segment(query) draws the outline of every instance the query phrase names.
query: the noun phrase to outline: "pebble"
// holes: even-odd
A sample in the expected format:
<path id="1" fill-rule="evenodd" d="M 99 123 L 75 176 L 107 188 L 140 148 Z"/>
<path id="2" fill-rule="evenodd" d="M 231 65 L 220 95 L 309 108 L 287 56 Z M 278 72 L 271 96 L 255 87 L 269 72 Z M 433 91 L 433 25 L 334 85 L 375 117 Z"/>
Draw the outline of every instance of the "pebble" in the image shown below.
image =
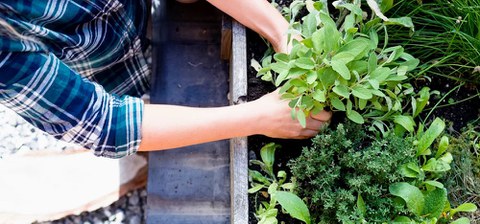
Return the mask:
<path id="1" fill-rule="evenodd" d="M 69 149 L 81 148 L 76 145 L 60 141 L 27 123 L 25 120 L 9 109 L 0 104 L 0 134 L 0 159 L 16 154 L 26 153 L 35 150 L 61 151 Z M 146 203 L 146 189 L 142 188 L 129 193 L 110 205 L 104 208 L 89 212 L 84 212 L 79 215 L 72 215 L 56 220 L 45 222 L 37 222 L 37 224 L 121 224 L 125 223 L 138 224 L 142 224 L 143 220 Z"/>

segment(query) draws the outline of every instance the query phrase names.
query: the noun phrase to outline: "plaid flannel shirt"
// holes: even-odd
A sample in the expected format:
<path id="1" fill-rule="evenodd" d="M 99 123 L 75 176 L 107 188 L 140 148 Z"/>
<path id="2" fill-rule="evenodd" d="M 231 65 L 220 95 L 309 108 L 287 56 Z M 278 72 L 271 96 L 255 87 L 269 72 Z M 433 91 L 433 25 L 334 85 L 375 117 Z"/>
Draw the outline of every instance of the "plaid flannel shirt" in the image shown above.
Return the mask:
<path id="1" fill-rule="evenodd" d="M 0 17 L 23 35 L 33 37 L 39 41 L 21 40 L 0 32 L 0 102 L 15 111 L 27 121 L 35 126 L 61 140 L 77 143 L 94 151 L 95 155 L 116 158 L 134 153 L 138 148 L 141 138 L 141 124 L 143 108 L 143 101 L 139 98 L 149 87 L 149 70 L 143 54 L 144 33 L 147 19 L 145 0 L 47 0 L 43 1 L 25 0 L 1 0 L 0 5 Z"/>

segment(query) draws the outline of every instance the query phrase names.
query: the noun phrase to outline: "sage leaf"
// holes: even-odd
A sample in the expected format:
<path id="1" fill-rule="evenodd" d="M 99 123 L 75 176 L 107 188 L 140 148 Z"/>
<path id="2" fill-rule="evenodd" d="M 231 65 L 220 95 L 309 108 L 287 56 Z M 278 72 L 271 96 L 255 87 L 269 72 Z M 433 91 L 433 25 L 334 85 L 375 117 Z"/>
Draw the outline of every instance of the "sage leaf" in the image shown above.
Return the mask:
<path id="1" fill-rule="evenodd" d="M 345 111 L 346 108 L 345 107 L 344 103 L 337 97 L 331 97 L 331 105 L 336 109 L 341 111 Z"/>
<path id="2" fill-rule="evenodd" d="M 284 191 L 277 191 L 275 195 L 279 204 L 284 208 L 286 212 L 290 214 L 292 217 L 302 221 L 306 223 L 306 224 L 310 224 L 311 223 L 310 218 L 310 214 L 308 209 L 305 203 L 296 195 L 292 193 Z"/>
<path id="3" fill-rule="evenodd" d="M 358 124 L 362 124 L 364 123 L 364 119 L 357 111 L 353 110 L 349 111 L 351 112 L 347 112 L 347 118 L 348 118 Z"/>
<path id="4" fill-rule="evenodd" d="M 349 87 L 347 87 L 343 85 L 337 85 L 332 88 L 332 91 L 339 95 L 340 96 L 344 97 L 345 98 L 349 98 L 350 94 L 350 92 L 348 88 Z"/>
<path id="5" fill-rule="evenodd" d="M 399 18 L 391 18 L 384 22 L 385 25 L 400 25 L 407 28 L 410 28 L 410 32 L 413 33 L 415 30 L 414 25 L 411 18 L 409 17 L 401 17 Z"/>
<path id="6" fill-rule="evenodd" d="M 356 97 L 367 100 L 371 99 L 373 96 L 370 90 L 361 86 L 355 86 L 352 90 L 352 94 Z"/>
<path id="7" fill-rule="evenodd" d="M 264 163 L 268 171 L 272 173 L 270 174 L 273 175 L 273 165 L 275 157 L 275 153 L 276 149 L 280 147 L 280 145 L 273 143 L 269 143 L 261 148 L 260 153 L 262 160 Z"/>
<path id="8" fill-rule="evenodd" d="M 312 97 L 316 100 L 323 103 L 324 102 L 326 101 L 325 91 L 318 89 L 313 93 Z"/>
<path id="9" fill-rule="evenodd" d="M 298 58 L 295 62 L 295 65 L 299 67 L 300 68 L 308 70 L 314 69 L 315 65 L 311 58 L 305 57 L 300 57 L 302 58 Z"/>
<path id="10" fill-rule="evenodd" d="M 389 187 L 389 191 L 392 195 L 397 196 L 401 198 L 405 201 L 406 204 L 408 209 L 413 213 L 419 217 L 422 213 L 425 201 L 424 196 L 420 190 L 416 187 L 408 183 L 402 182 L 399 183 L 395 183 L 393 184 Z"/>
<path id="11" fill-rule="evenodd" d="M 341 61 L 336 61 L 332 60 L 331 63 L 332 69 L 339 73 L 341 77 L 347 80 L 350 80 L 351 76 L 350 72 L 347 66 Z"/>
<path id="12" fill-rule="evenodd" d="M 368 5 L 372 10 L 375 14 L 376 15 L 380 18 L 385 21 L 387 21 L 389 20 L 382 12 L 379 6 L 375 0 L 367 0 L 367 3 Z"/>
<path id="13" fill-rule="evenodd" d="M 305 113 L 303 111 L 299 110 L 296 113 L 298 121 L 299 121 L 300 125 L 304 128 L 306 127 L 306 120 Z"/>

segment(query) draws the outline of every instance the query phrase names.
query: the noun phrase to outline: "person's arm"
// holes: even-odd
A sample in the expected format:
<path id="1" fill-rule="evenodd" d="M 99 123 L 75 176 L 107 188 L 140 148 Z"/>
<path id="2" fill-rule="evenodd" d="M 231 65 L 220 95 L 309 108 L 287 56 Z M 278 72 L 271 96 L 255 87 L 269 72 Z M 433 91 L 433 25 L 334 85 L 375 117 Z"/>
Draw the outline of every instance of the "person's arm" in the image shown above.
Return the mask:
<path id="1" fill-rule="evenodd" d="M 69 142 L 73 142 L 93 150 L 95 155 L 113 158 L 118 158 L 135 153 L 139 146 L 141 139 L 141 132 L 140 128 L 143 114 L 143 103 L 142 99 L 126 96 L 120 97 L 107 93 L 101 86 L 83 78 L 52 54 L 48 54 L 33 52 L 0 52 L 0 69 L 4 75 L 0 75 L 0 103 L 13 110 L 31 124 L 57 138 Z"/>
<path id="2" fill-rule="evenodd" d="M 266 38 L 273 46 L 276 52 L 287 52 L 287 32 L 289 25 L 287 21 L 283 17 L 268 1 L 264 0 L 206 0 L 238 21 Z"/>
<path id="3" fill-rule="evenodd" d="M 331 113 L 324 111 L 307 119 L 307 127 L 303 129 L 297 120 L 292 119 L 289 106 L 286 101 L 281 100 L 277 92 L 272 92 L 255 101 L 239 105 L 222 107 L 208 108 L 197 108 L 167 105 L 145 105 L 142 129 L 142 141 L 139 150 L 144 151 L 167 149 L 208 142 L 212 141 L 256 134 L 263 134 L 271 137 L 282 138 L 302 139 L 315 136 L 319 131 L 324 123 L 330 119 Z"/>

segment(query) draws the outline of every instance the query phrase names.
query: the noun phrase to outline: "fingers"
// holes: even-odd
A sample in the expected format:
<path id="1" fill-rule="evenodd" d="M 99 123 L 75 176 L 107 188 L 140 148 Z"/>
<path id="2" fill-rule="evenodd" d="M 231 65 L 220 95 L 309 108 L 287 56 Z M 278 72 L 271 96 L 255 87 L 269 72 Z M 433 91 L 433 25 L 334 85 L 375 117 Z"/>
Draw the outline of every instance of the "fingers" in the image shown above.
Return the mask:
<path id="1" fill-rule="evenodd" d="M 332 116 L 332 112 L 331 111 L 327 111 L 323 110 L 317 114 L 311 114 L 311 117 L 314 119 L 326 122 L 330 120 Z"/>

